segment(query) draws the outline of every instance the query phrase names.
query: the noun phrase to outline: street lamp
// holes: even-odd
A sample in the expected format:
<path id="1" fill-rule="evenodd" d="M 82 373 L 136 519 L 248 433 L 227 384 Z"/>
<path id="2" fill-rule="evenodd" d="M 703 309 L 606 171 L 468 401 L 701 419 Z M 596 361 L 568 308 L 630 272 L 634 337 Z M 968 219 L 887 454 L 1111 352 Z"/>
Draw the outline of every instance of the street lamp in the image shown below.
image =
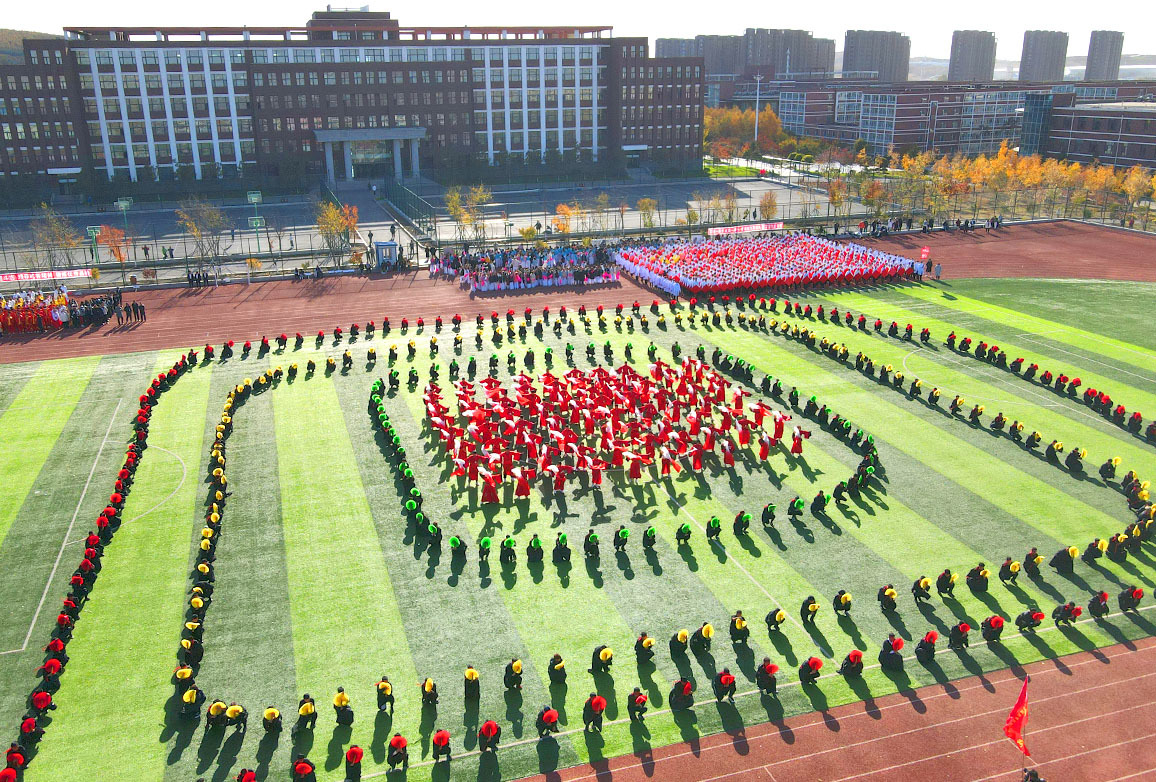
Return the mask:
<path id="1" fill-rule="evenodd" d="M 249 219 L 250 227 L 254 229 L 256 241 L 256 252 L 260 253 L 259 229 L 264 227 L 264 220 L 259 216 L 258 207 L 262 202 L 263 199 L 262 192 L 258 190 L 247 191 L 247 197 L 248 203 L 252 204 L 254 208 L 254 216 Z"/>
<path id="2" fill-rule="evenodd" d="M 126 246 L 129 242 L 129 230 L 127 220 L 127 213 L 133 203 L 132 197 L 121 197 L 116 202 L 116 206 L 122 213 L 124 224 L 124 231 Z M 134 268 L 135 270 L 137 260 L 134 246 Z"/>
<path id="3" fill-rule="evenodd" d="M 754 135 L 754 141 L 757 146 L 758 136 L 759 138 L 759 116 L 760 108 L 761 86 L 762 74 L 757 74 L 754 76 L 756 83 L 755 114 Z"/>

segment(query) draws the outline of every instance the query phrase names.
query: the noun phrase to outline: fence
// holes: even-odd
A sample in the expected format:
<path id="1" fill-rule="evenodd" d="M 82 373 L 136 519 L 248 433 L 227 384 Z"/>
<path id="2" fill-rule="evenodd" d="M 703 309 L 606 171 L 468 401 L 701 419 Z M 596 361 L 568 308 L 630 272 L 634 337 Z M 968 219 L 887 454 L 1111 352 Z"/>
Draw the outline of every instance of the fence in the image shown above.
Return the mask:
<path id="1" fill-rule="evenodd" d="M 394 179 L 386 178 L 382 190 L 384 196 L 396 210 L 400 212 L 424 233 L 431 235 L 436 234 L 437 209 L 432 204 L 404 185 Z"/>

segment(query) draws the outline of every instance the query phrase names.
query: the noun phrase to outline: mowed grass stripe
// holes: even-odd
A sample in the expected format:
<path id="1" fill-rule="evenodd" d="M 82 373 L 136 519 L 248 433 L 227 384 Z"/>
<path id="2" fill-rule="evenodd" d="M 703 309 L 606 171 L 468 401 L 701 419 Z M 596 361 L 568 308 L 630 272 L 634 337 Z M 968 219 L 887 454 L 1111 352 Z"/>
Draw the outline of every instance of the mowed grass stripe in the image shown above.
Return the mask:
<path id="1" fill-rule="evenodd" d="M 936 312 L 941 309 L 937 304 L 916 312 L 897 305 L 892 300 L 860 294 L 827 294 L 824 298 L 842 309 L 848 307 L 881 319 L 888 325 L 893 319 L 902 326 L 910 322 L 916 330 L 925 327 L 932 329 L 932 348 L 923 347 L 919 343 L 905 344 L 886 337 L 892 345 L 903 346 L 905 353 L 915 348 L 917 355 L 959 366 L 964 373 L 990 377 L 1002 389 L 1016 390 L 1018 397 L 1062 411 L 1070 417 L 1088 423 L 1090 415 L 1098 420 L 1095 428 L 1114 433 L 1120 440 L 1131 441 L 1133 436 L 1091 411 L 1081 401 L 1061 397 L 1050 390 L 947 348 L 943 343 L 954 329 L 959 338 L 971 337 L 975 346 L 981 341 L 999 345 L 1009 354 L 1009 361 L 1022 356 L 1027 367 L 1036 362 L 1042 369 L 1082 378 L 1082 388 L 1108 389 L 1115 399 L 1133 409 L 1156 410 L 1156 383 L 1137 382 L 1137 377 L 1115 373 L 1101 374 L 1096 366 L 1079 356 L 1049 354 L 1047 346 L 1024 341 L 1008 343 L 1002 336 L 979 332 L 928 313 L 950 317 L 952 311 Z M 825 323 L 818 327 L 833 329 L 827 336 L 832 338 L 851 330 Z"/>
<path id="2" fill-rule="evenodd" d="M 320 711 L 319 738 L 332 718 L 331 700 L 337 686 L 344 686 L 362 717 L 354 727 L 352 741 L 368 747 L 371 743 L 372 684 L 386 670 L 400 691 L 416 684 L 418 673 L 403 628 L 400 611 L 359 474 L 348 432 L 343 425 L 333 382 L 320 376 L 283 385 L 272 392 L 277 454 L 297 689 L 315 696 Z M 418 726 L 418 712 L 408 710 L 395 728 L 413 734 Z"/>
<path id="3" fill-rule="evenodd" d="M 905 287 L 900 290 L 905 296 L 963 312 L 974 314 L 991 321 L 1022 330 L 1030 334 L 1042 336 L 1054 342 L 1070 345 L 1090 352 L 1102 354 L 1119 361 L 1138 367 L 1146 372 L 1149 378 L 1152 374 L 1152 362 L 1156 357 L 1156 351 L 1074 327 L 1019 312 L 986 302 L 928 287 Z"/>
<path id="4" fill-rule="evenodd" d="M 0 550 L 0 645 L 0 708 L 0 724 L 16 724 L 24 712 L 26 696 L 36 680 L 33 674 L 43 660 L 42 647 L 55 621 L 60 598 L 67 592 L 67 582 L 82 550 L 79 542 L 61 552 L 64 536 L 76 513 L 73 541 L 79 539 L 107 500 L 112 476 L 119 467 L 123 452 L 120 446 L 135 408 L 124 403 L 113 421 L 118 399 L 135 400 L 139 378 L 144 377 L 155 361 L 151 354 L 137 354 L 129 359 L 103 358 L 35 481 Z M 137 366 L 136 379 L 114 369 L 118 367 Z M 58 554 L 62 557 L 51 584 L 47 583 Z M 109 439 L 101 454 L 101 445 L 107 432 Z M 92 478 L 86 493 L 84 487 L 91 471 Z M 35 614 L 43 597 L 43 608 Z"/>
<path id="5" fill-rule="evenodd" d="M 1121 525 L 1119 521 L 1073 497 L 1064 497 L 1063 511 L 1056 513 L 1057 481 L 1053 484 L 1027 474 L 979 447 L 956 436 L 950 427 L 964 426 L 945 422 L 940 426 L 925 420 L 884 396 L 859 386 L 857 376 L 850 381 L 816 364 L 827 359 L 807 354 L 799 355 L 771 341 L 780 338 L 739 331 L 717 332 L 703 332 L 708 339 L 725 341 L 736 353 L 783 377 L 785 383 L 798 381 L 846 415 L 862 423 L 880 439 L 926 463 L 930 469 L 967 490 L 969 485 L 983 487 L 989 502 L 1022 519 L 1046 534 L 1072 541 L 1111 534 Z M 843 371 L 854 376 L 854 368 Z"/>
<path id="6" fill-rule="evenodd" d="M 1021 420 L 1029 430 L 1038 430 L 1046 440 L 1058 439 L 1069 449 L 1082 446 L 1087 449 L 1086 469 L 1092 474 L 1106 459 L 1116 456 L 1123 458 L 1122 470 L 1136 469 L 1143 474 L 1151 474 L 1156 468 L 1156 452 L 1077 402 L 1061 403 L 1059 408 L 1047 407 L 1058 402 L 1054 394 L 1007 375 L 1005 371 L 950 352 L 941 346 L 936 350 L 918 347 L 854 329 L 792 318 L 789 323 L 816 329 L 818 336 L 845 343 L 852 354 L 849 363 L 853 372 L 853 356 L 860 351 L 872 358 L 878 369 L 887 364 L 905 375 L 905 387 L 917 377 L 923 380 L 925 394 L 935 385 L 942 391 L 941 407 L 946 410 L 953 394 L 960 394 L 966 399 L 963 420 L 974 404 L 985 405 L 983 419 L 986 425 L 1001 410 L 1010 420 Z M 880 394 L 901 395 L 891 389 L 881 389 Z M 816 357 L 820 360 L 831 361 L 825 357 Z"/>
<path id="7" fill-rule="evenodd" d="M 471 582 L 477 562 L 460 569 L 452 566 L 447 543 L 440 557 L 428 551 L 423 539 L 414 538 L 401 511 L 404 487 L 395 481 L 395 471 L 383 453 L 377 432 L 365 410 L 372 381 L 377 375 L 360 369 L 335 381 L 381 547 L 393 581 L 407 638 L 432 640 L 422 645 L 420 676 L 432 676 L 438 684 L 441 703 L 439 724 L 451 730 L 458 745 L 470 750 L 477 745 L 476 732 L 481 721 L 491 718 L 501 721 L 510 738 L 525 736 L 529 721 L 509 719 L 501 681 L 505 664 L 513 657 L 523 658 L 527 673 L 522 694 L 527 708 L 550 696 L 532 671 L 546 662 L 531 659 L 498 588 L 476 589 Z M 404 405 L 390 403 L 396 426 L 404 431 L 409 450 L 421 453 L 420 441 Z M 475 706 L 464 703 L 462 677 L 466 664 L 473 664 L 481 674 L 481 698 Z M 442 500 L 442 491 L 426 491 L 425 512 L 449 531 L 448 506 Z M 419 710 L 419 694 L 411 681 L 398 682 L 398 715 Z M 388 726 L 369 748 L 377 764 L 384 762 Z"/>
<path id="8" fill-rule="evenodd" d="M 185 605 L 190 526 L 199 517 L 200 487 L 192 471 L 182 484 L 182 461 L 193 471 L 200 458 L 212 368 L 200 367 L 187 374 L 165 395 L 152 416 L 148 448 L 123 513 L 126 520 L 104 557 L 103 568 L 68 649 L 72 658 L 57 697 L 58 707 L 36 760 L 25 775 L 28 780 L 72 780 L 86 777 L 159 779 L 165 774 L 166 742 L 174 728 L 164 725 L 166 704 L 172 693 L 171 678 Z M 159 358 L 153 374 L 169 367 L 179 354 L 170 353 Z M 163 506 L 140 518 L 135 518 L 174 492 Z"/>
<path id="9" fill-rule="evenodd" d="M 4 446 L 0 451 L 0 485 L 5 486 L 0 498 L 0 542 L 4 539 L 34 482 L 87 386 L 101 359 L 95 356 L 41 364 L 0 419 L 0 431 L 3 435 Z"/>
<path id="10" fill-rule="evenodd" d="M 249 710 L 255 729 L 249 734 L 209 734 L 186 750 L 187 738 L 180 734 L 171 741 L 166 780 L 185 780 L 201 774 L 235 775 L 241 766 L 266 770 L 286 766 L 291 758 L 287 732 L 278 742 L 270 741 L 258 727 L 263 708 L 272 704 L 287 715 L 294 712 L 297 699 L 292 643 L 287 574 L 280 509 L 279 483 L 273 419 L 271 390 L 250 396 L 244 405 L 234 408 L 234 429 L 228 440 L 226 465 L 230 491 L 225 510 L 215 566 L 215 589 L 205 628 L 205 657 L 197 676 L 198 685 L 210 696 L 240 703 Z M 216 369 L 211 387 L 207 424 L 210 430 L 216 425 L 227 392 L 247 376 L 254 376 L 263 368 L 254 361 L 254 366 L 227 365 Z M 202 508 L 206 497 L 207 453 L 190 470 L 200 487 Z M 199 525 L 194 525 L 192 546 L 199 542 Z M 207 431 L 206 451 L 211 443 L 212 431 Z"/>
<path id="11" fill-rule="evenodd" d="M 22 390 L 27 382 L 44 362 L 28 362 L 24 363 L 4 365 L 4 372 L 0 374 L 0 416 L 8 411 L 14 400 Z M 30 411 L 26 408 L 26 413 Z"/>
<path id="12" fill-rule="evenodd" d="M 0 548 L 0 652 L 20 647 L 26 637 L 28 624 L 43 593 L 42 588 L 51 571 L 75 512 L 74 539 L 80 539 L 99 509 L 105 507 L 114 477 L 123 457 L 121 442 L 128 430 L 136 407 L 136 392 L 155 359 L 152 354 L 141 354 L 129 360 L 108 358 L 99 362 L 51 445 L 51 449 L 30 486 Z M 75 557 L 66 551 L 57 573 L 61 584 L 66 584 Z M 126 364 L 138 367 L 135 377 L 121 369 Z M 50 608 L 55 610 L 57 594 L 49 592 L 53 602 Z M 79 544 L 73 548 L 77 558 L 83 549 Z M 76 509 L 83 496 L 83 508 Z"/>

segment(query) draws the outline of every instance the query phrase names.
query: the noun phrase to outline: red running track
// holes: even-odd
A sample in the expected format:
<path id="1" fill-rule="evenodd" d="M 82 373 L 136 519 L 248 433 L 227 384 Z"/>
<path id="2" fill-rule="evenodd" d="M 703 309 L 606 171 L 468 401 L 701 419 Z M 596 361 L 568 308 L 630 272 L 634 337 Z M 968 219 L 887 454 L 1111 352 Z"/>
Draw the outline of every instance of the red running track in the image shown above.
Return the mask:
<path id="1" fill-rule="evenodd" d="M 993 782 L 1019 782 L 1022 756 L 1002 733 L 1003 724 L 1018 695 L 1023 679 L 1009 669 L 941 684 L 785 720 L 705 737 L 694 745 L 684 743 L 656 749 L 645 758 L 629 755 L 531 778 L 532 782 L 631 782 L 658 780 L 665 782 L 765 780 L 769 782 L 858 780 L 909 782 L 913 780 Z M 1029 665 L 1029 719 L 1025 737 L 1037 770 L 1052 782 L 1113 782 L 1156 778 L 1156 637 Z"/>
<path id="2" fill-rule="evenodd" d="M 603 305 L 649 303 L 657 296 L 624 279 L 620 287 L 596 288 L 583 292 L 566 290 L 473 299 L 455 283 L 430 280 L 425 271 L 392 277 L 339 276 L 314 280 L 232 284 L 215 288 L 175 288 L 129 293 L 124 298 L 144 303 L 148 313 L 148 322 L 118 327 L 114 322 L 99 328 L 0 338 L 0 363 L 198 346 L 232 339 L 239 343 L 299 331 L 309 339 L 322 329 L 329 334 L 334 327 L 382 320 L 387 314 L 396 327 L 402 317 L 432 319 L 440 313 L 447 321 L 456 312 L 469 319 L 480 312 L 532 309 Z M 863 243 L 915 259 L 924 245 L 931 247 L 931 260 L 943 262 L 944 277 L 1057 277 L 1156 281 L 1156 238 L 1139 233 L 1070 222 L 1052 222 L 1008 227 L 1001 230 L 904 235 Z"/>

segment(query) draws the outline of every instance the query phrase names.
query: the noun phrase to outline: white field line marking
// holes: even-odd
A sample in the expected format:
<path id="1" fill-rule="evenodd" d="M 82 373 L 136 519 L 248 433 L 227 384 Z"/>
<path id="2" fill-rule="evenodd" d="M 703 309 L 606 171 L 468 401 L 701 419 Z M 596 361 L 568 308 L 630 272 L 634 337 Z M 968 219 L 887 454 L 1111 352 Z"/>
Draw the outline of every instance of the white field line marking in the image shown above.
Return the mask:
<path id="1" fill-rule="evenodd" d="M 66 548 L 68 539 L 72 534 L 79 511 L 87 493 L 97 466 L 107 443 L 123 400 L 118 400 L 100 447 L 92 465 L 54 563 L 23 643 L 18 649 L 9 650 L 0 653 L 2 655 L 22 652 L 26 650 L 40 613 L 46 600 Z"/>

